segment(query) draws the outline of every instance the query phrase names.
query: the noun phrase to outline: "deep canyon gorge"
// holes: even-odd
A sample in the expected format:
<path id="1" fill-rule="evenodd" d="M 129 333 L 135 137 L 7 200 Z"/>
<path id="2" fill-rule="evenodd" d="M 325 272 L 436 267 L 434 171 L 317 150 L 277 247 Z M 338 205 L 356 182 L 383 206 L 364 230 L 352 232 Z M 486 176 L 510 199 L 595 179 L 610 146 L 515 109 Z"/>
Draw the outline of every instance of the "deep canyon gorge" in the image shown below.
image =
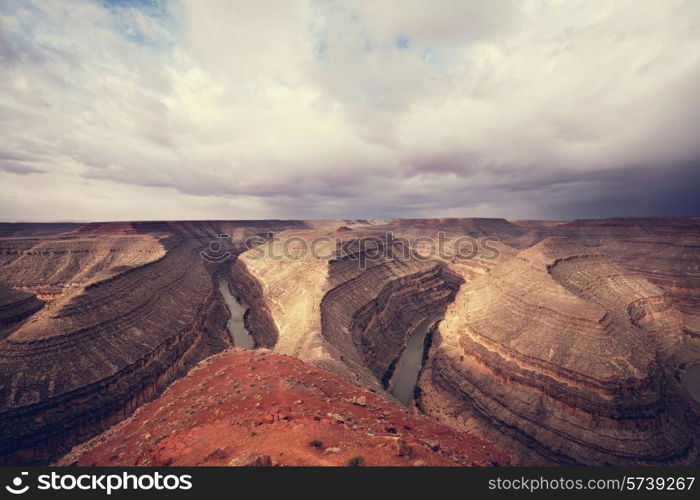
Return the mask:
<path id="1" fill-rule="evenodd" d="M 368 465 L 665 465 L 700 464 L 700 412 L 698 370 L 700 359 L 700 217 L 552 221 L 488 219 L 308 220 L 0 224 L 0 464 L 89 464 L 242 464 L 244 457 L 287 465 L 342 465 L 362 450 Z M 477 245 L 466 259 L 457 246 L 464 240 Z M 422 252 L 426 242 L 442 241 L 441 252 Z M 326 451 L 307 446 L 311 441 L 322 443 Z"/>

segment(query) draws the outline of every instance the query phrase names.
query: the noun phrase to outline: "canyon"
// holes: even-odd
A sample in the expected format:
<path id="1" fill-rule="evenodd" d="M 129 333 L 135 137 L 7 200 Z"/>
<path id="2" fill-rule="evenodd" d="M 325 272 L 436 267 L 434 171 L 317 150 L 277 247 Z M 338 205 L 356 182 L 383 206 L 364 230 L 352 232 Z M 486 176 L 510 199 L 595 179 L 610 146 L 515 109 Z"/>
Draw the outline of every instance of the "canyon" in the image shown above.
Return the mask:
<path id="1" fill-rule="evenodd" d="M 361 454 L 368 465 L 466 464 L 567 465 L 653 465 L 700 464 L 700 437 L 697 371 L 700 352 L 700 217 L 559 221 L 527 221 L 496 219 L 451 219 L 134 222 L 71 224 L 0 224 L 0 464 L 76 463 L 81 464 L 244 464 L 243 456 L 281 465 L 341 465 Z M 269 435 L 272 428 L 286 439 L 275 444 Z M 332 453 L 306 444 L 318 440 Z"/>

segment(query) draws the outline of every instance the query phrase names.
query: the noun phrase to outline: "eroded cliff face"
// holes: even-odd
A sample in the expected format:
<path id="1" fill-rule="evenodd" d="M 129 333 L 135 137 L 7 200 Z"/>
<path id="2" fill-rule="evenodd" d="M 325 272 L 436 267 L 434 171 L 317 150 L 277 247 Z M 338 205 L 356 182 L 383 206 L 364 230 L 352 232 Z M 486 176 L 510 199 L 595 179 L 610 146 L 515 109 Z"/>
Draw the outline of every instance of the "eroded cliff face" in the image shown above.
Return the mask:
<path id="1" fill-rule="evenodd" d="M 610 261 L 601 250 L 566 239 L 550 238 L 524 251 L 461 288 L 433 339 L 429 360 L 420 380 L 421 407 L 431 415 L 458 428 L 471 429 L 513 450 L 518 463 L 599 464 L 673 464 L 698 462 L 697 407 L 682 390 L 673 374 L 676 356 L 693 349 L 683 334 L 681 316 L 672 306 L 666 293 L 640 276 Z"/>
<path id="2" fill-rule="evenodd" d="M 74 228 L 68 233 L 43 239 L 15 238 L 0 241 L 3 263 L 0 269 L 0 281 L 12 290 L 12 297 L 21 295 L 31 302 L 30 291 L 48 303 L 24 316 L 0 344 L 0 463 L 42 463 L 127 416 L 201 359 L 230 346 L 226 325 L 227 313 L 214 282 L 221 265 L 204 260 L 200 254 L 210 241 L 225 231 L 235 229 L 243 235 L 270 228 L 263 227 L 186 223 L 120 223 Z M 18 309 L 18 302 L 13 297 L 12 310 Z"/>
<path id="3" fill-rule="evenodd" d="M 380 258 L 365 258 L 363 248 L 337 248 L 334 238 L 349 241 L 354 238 L 374 237 L 381 242 L 381 235 L 355 228 L 349 235 L 347 231 L 285 231 L 263 246 L 242 254 L 232 268 L 232 276 L 242 300 L 252 308 L 247 318 L 253 336 L 267 339 L 277 337 L 272 349 L 276 352 L 292 355 L 334 372 L 363 387 L 383 392 L 381 380 L 388 368 L 401 352 L 412 329 L 428 316 L 439 314 L 452 299 L 460 280 L 448 272 L 442 262 L 410 259 L 392 255 L 390 249 Z M 285 243 L 296 239 L 300 248 L 315 250 L 294 256 L 294 247 L 284 248 Z"/>
<path id="4" fill-rule="evenodd" d="M 248 276 L 259 283 L 255 299 L 266 306 L 268 322 L 275 325 L 279 340 L 275 348 L 332 370 L 357 384 L 381 392 L 377 384 L 405 345 L 406 337 L 420 320 L 447 307 L 446 317 L 435 330 L 417 391 L 419 409 L 453 426 L 477 432 L 516 452 L 514 461 L 524 464 L 685 464 L 698 462 L 697 404 L 681 386 L 680 376 L 686 367 L 700 359 L 700 349 L 688 326 L 697 310 L 688 306 L 688 286 L 680 293 L 674 283 L 693 284 L 697 255 L 691 255 L 698 231 L 676 228 L 677 238 L 662 239 L 669 228 L 656 222 L 649 231 L 643 222 L 599 227 L 589 232 L 578 224 L 556 222 L 511 224 L 501 220 L 470 221 L 450 220 L 400 221 L 351 234 L 343 230 L 343 237 L 362 237 L 390 230 L 396 236 L 414 239 L 434 235 L 431 231 L 442 225 L 453 239 L 465 234 L 475 238 L 504 232 L 496 244 L 496 258 L 463 260 L 438 256 L 417 260 L 394 255 L 360 264 L 359 254 L 341 257 L 326 247 L 326 258 L 306 258 L 293 262 L 243 254 L 240 264 Z M 337 236 L 316 231 L 280 234 L 281 239 Z M 659 254 L 645 262 L 634 245 L 648 250 L 654 240 Z"/>
<path id="5" fill-rule="evenodd" d="M 35 294 L 40 300 L 52 300 L 69 297 L 81 292 L 84 287 L 115 276 L 127 269 L 140 266 L 159 259 L 165 255 L 165 249 L 155 236 L 129 236 L 108 234 L 96 236 L 84 237 L 68 235 L 40 238 L 33 237 L 0 239 L 0 280 L 5 286 Z"/>
<path id="6" fill-rule="evenodd" d="M 686 219 L 657 219 L 649 221 L 641 221 L 635 226 L 620 220 L 609 226 L 600 224 L 595 227 L 599 231 L 606 230 L 611 234 L 599 236 L 598 244 L 610 259 L 631 271 L 641 274 L 649 281 L 668 293 L 669 299 L 677 310 L 681 312 L 684 334 L 700 340 L 700 220 L 692 218 Z M 579 234 L 591 232 L 590 225 L 580 222 L 572 225 Z"/>
<path id="7" fill-rule="evenodd" d="M 700 217 L 663 217 L 659 218 L 618 218 L 594 220 L 580 220 L 563 223 L 543 224 L 538 221 L 531 221 L 527 226 L 529 231 L 510 244 L 521 245 L 527 241 L 529 246 L 549 236 L 563 236 L 583 243 L 605 253 L 607 258 L 628 270 L 642 275 L 649 281 L 668 293 L 675 308 L 682 313 L 684 333 L 695 338 L 700 338 Z"/>
<path id="8" fill-rule="evenodd" d="M 391 364 L 398 358 L 406 344 L 408 335 L 426 318 L 441 314 L 456 292 L 456 285 L 445 277 L 446 269 L 441 263 L 433 261 L 415 261 L 406 259 L 392 258 L 372 263 L 362 270 L 354 259 L 343 258 L 330 261 L 328 287 L 320 305 L 323 337 L 343 353 L 343 359 L 355 372 L 368 370 L 375 380 L 382 381 Z"/>
<path id="9" fill-rule="evenodd" d="M 43 307 L 45 303 L 32 294 L 6 287 L 0 285 L 0 340 L 9 335 L 22 321 L 38 311 Z"/>
<path id="10" fill-rule="evenodd" d="M 58 299 L 33 317 L 0 344 L 0 403 L 0 453 L 5 463 L 28 463 L 45 461 L 64 448 L 90 436 L 105 426 L 122 418 L 165 386 L 179 370 L 225 346 L 224 326 L 225 316 L 212 289 L 210 277 L 191 245 L 179 242 L 173 244 L 165 257 L 93 285 L 88 292 L 77 292 Z"/>

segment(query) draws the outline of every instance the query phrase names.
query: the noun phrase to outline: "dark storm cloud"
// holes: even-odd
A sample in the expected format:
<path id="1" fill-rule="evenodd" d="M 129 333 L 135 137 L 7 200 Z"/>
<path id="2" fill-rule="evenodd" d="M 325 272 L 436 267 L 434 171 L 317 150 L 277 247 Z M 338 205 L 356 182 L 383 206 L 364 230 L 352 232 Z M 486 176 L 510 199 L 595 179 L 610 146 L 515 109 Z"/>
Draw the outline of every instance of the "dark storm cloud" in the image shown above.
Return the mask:
<path id="1" fill-rule="evenodd" d="M 581 189 L 569 200 L 560 200 L 553 204 L 544 198 L 544 202 L 546 211 L 559 214 L 561 218 L 571 219 L 576 218 L 593 218 L 610 217 L 610 213 L 619 216 L 676 216 L 700 214 L 700 158 L 697 162 L 674 166 L 662 166 L 658 168 L 631 169 L 623 173 L 616 172 L 600 179 L 587 189 Z"/>

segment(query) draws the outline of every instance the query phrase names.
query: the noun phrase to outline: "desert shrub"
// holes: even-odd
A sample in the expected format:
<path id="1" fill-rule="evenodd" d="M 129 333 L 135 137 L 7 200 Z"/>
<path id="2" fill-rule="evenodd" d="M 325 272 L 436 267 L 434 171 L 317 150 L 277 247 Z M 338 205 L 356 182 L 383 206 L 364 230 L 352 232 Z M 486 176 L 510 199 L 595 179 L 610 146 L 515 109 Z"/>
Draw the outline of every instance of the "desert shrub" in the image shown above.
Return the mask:
<path id="1" fill-rule="evenodd" d="M 364 457 L 359 455 L 353 457 L 348 460 L 348 466 L 362 466 L 364 463 Z"/>

